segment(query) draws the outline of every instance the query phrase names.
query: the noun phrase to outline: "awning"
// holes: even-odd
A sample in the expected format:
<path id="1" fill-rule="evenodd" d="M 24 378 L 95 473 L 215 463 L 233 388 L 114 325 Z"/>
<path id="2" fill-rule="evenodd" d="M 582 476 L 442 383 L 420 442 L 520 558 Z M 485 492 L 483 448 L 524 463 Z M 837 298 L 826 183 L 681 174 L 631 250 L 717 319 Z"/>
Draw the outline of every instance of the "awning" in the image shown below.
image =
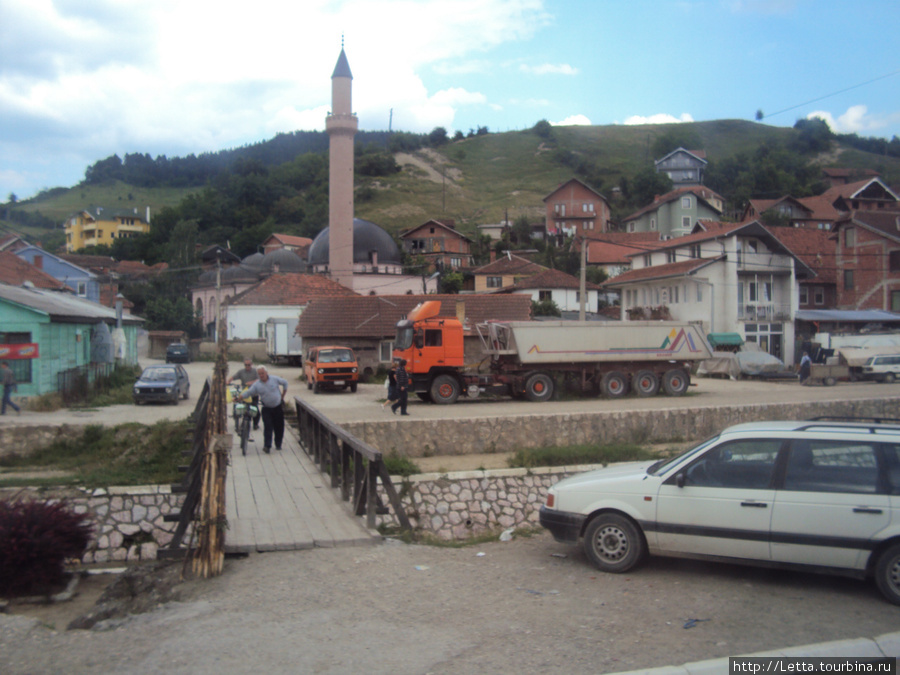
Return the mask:
<path id="1" fill-rule="evenodd" d="M 732 333 L 712 333 L 708 334 L 707 339 L 712 347 L 723 346 L 741 346 L 744 342 L 744 341 L 740 334 L 731 332 Z"/>

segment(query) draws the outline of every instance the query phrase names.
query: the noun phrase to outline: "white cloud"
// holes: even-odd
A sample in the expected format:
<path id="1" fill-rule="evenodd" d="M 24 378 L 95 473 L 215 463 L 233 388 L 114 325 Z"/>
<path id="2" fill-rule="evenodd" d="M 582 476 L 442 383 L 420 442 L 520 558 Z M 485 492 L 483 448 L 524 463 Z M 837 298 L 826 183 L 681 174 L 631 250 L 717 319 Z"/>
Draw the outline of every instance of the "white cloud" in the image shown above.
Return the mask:
<path id="1" fill-rule="evenodd" d="M 572 115 L 560 121 L 552 121 L 550 122 L 552 126 L 565 126 L 586 125 L 590 125 L 592 124 L 589 118 L 581 114 L 575 114 L 577 115 Z"/>
<path id="2" fill-rule="evenodd" d="M 642 116 L 636 115 L 626 118 L 623 124 L 628 125 L 661 124 L 689 122 L 695 121 L 689 113 L 683 113 L 677 118 L 669 114 L 663 113 L 659 113 L 649 116 Z"/>
<path id="3" fill-rule="evenodd" d="M 543 64 L 536 66 L 521 64 L 519 67 L 520 71 L 528 74 L 537 75 L 559 74 L 573 76 L 578 74 L 578 69 L 568 64 Z"/>
<path id="4" fill-rule="evenodd" d="M 835 118 L 833 114 L 827 111 L 816 111 L 807 115 L 807 119 L 819 118 L 826 122 L 831 130 L 836 133 L 871 133 L 895 123 L 900 119 L 900 112 L 882 116 L 873 116 L 868 114 L 868 109 L 866 105 L 856 105 L 850 107 L 842 114 Z"/>

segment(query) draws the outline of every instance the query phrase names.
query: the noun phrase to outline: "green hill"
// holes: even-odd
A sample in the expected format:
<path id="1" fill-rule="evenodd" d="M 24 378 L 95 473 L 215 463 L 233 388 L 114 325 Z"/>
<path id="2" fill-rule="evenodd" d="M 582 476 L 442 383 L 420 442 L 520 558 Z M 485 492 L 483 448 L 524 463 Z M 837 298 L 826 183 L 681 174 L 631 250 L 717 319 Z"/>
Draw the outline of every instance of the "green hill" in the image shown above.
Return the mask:
<path id="1" fill-rule="evenodd" d="M 474 233 L 477 225 L 526 216 L 535 221 L 544 217 L 543 198 L 562 182 L 576 175 L 609 198 L 613 187 L 654 166 L 654 142 L 673 133 L 698 141 L 690 150 L 703 149 L 711 165 L 755 153 L 761 145 L 789 147 L 798 136 L 798 130 L 739 120 L 723 120 L 674 125 L 553 127 L 546 138 L 533 130 L 480 135 L 409 153 L 398 153 L 394 157 L 403 170 L 385 177 L 357 176 L 356 216 L 372 220 L 394 234 L 432 219 L 454 219 L 461 232 Z M 118 182 L 101 185 L 81 185 L 68 189 L 56 188 L 27 201 L 0 206 L 0 226 L 38 238 L 52 233 L 52 225 L 58 228 L 69 214 L 93 204 L 121 207 L 151 208 L 151 215 L 168 206 L 178 206 L 186 195 L 204 188 L 139 188 Z M 867 153 L 832 140 L 829 152 L 802 159 L 817 166 L 869 168 L 879 171 L 887 184 L 900 184 L 900 159 Z M 41 214 L 43 221 L 22 226 L 21 214 Z M 277 230 L 291 233 L 300 230 L 288 222 L 275 224 Z"/>

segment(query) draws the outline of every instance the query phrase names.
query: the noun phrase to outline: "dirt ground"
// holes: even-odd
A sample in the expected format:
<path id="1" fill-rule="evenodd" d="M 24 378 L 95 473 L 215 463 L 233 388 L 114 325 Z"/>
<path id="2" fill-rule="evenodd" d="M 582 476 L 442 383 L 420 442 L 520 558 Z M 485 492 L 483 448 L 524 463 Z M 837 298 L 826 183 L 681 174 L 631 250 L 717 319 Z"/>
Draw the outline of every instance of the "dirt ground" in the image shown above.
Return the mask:
<path id="1" fill-rule="evenodd" d="M 12 605 L 0 617 L 0 672 L 14 674 L 73 673 L 230 673 L 234 672 L 387 673 L 604 673 L 661 666 L 833 640 L 875 636 L 897 630 L 900 609 L 883 601 L 871 583 L 840 578 L 673 559 L 654 559 L 626 576 L 602 574 L 591 567 L 580 549 L 557 543 L 544 531 L 535 535 L 456 548 L 409 545 L 389 540 L 375 546 L 259 554 L 227 560 L 223 576 L 210 580 L 180 579 L 181 564 L 132 573 L 116 594 L 95 605 L 117 574 L 82 579 L 72 602 L 53 605 Z M 730 400 L 754 401 L 893 396 L 894 386 L 861 384 L 802 388 L 795 384 L 701 380 L 690 397 L 664 400 L 665 405 L 708 405 Z M 551 406 L 645 406 L 646 398 L 621 401 L 489 402 L 451 406 L 410 405 L 412 415 L 427 418 L 529 413 Z M 379 419 L 382 387 L 364 384 L 356 396 L 337 394 L 315 396 L 315 404 L 335 418 Z M 193 404 L 174 406 L 121 406 L 122 411 L 62 411 L 41 416 L 42 422 L 75 423 L 127 417 L 150 422 L 153 415 L 188 415 Z M 446 471 L 505 463 L 505 455 L 458 458 L 439 457 L 417 460 L 425 471 Z M 210 365 L 191 363 L 192 404 Z M 294 395 L 312 396 L 296 379 L 296 369 L 285 369 Z M 64 630 L 72 621 L 87 614 L 90 629 Z M 30 412 L 1 423 L 25 423 Z"/>

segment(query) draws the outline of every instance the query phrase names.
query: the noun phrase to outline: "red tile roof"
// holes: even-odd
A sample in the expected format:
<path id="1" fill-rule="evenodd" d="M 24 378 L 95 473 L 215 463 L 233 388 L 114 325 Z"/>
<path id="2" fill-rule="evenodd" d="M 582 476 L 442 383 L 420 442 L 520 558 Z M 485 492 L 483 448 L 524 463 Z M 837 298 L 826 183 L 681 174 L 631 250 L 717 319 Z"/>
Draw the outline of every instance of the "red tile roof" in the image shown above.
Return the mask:
<path id="1" fill-rule="evenodd" d="M 635 219 L 646 213 L 657 210 L 664 204 L 680 199 L 684 194 L 689 193 L 693 194 L 704 201 L 716 212 L 721 213 L 721 211 L 711 203 L 711 200 L 717 199 L 723 203 L 725 200 L 719 195 L 707 187 L 701 186 L 684 186 L 673 190 L 663 195 L 656 196 L 651 204 L 644 207 L 622 219 L 625 222 Z"/>
<path id="2" fill-rule="evenodd" d="M 543 266 L 516 255 L 509 253 L 494 261 L 485 265 L 472 270 L 473 274 L 492 274 L 496 275 L 509 274 L 532 275 L 548 269 Z"/>
<path id="3" fill-rule="evenodd" d="M 353 296 L 332 298 L 319 298 L 311 301 L 300 317 L 296 333 L 304 337 L 317 338 L 385 338 L 395 335 L 397 322 L 402 319 L 419 303 L 436 299 L 442 302 L 440 317 L 455 317 L 457 303 L 464 303 L 466 320 L 470 326 L 489 320 L 531 320 L 531 298 L 527 295 L 466 294 L 462 295 Z"/>
<path id="4" fill-rule="evenodd" d="M 354 296 L 358 294 L 333 280 L 321 275 L 294 273 L 283 273 L 270 276 L 228 300 L 228 304 L 232 306 L 279 305 L 305 305 L 314 299 L 323 297 Z"/>
<path id="5" fill-rule="evenodd" d="M 20 286 L 26 281 L 32 283 L 36 288 L 52 290 L 67 290 L 67 286 L 62 282 L 11 252 L 7 251 L 0 251 L 0 283 L 15 286 Z"/>
<path id="6" fill-rule="evenodd" d="M 822 283 L 836 283 L 836 244 L 833 233 L 829 231 L 813 229 L 788 227 L 769 227 L 769 231 L 792 253 L 817 274 L 810 281 Z"/>
<path id="7" fill-rule="evenodd" d="M 271 235 L 266 241 L 273 240 L 273 239 L 285 245 L 300 247 L 308 246 L 312 244 L 312 239 L 305 237 L 283 234 L 276 234 Z"/>
<path id="8" fill-rule="evenodd" d="M 537 289 L 580 289 L 580 279 L 574 276 L 559 270 L 551 269 L 547 269 L 537 274 L 521 279 L 512 286 L 502 290 L 507 291 Z M 586 282 L 586 290 L 596 290 L 600 287 L 590 282 Z"/>

